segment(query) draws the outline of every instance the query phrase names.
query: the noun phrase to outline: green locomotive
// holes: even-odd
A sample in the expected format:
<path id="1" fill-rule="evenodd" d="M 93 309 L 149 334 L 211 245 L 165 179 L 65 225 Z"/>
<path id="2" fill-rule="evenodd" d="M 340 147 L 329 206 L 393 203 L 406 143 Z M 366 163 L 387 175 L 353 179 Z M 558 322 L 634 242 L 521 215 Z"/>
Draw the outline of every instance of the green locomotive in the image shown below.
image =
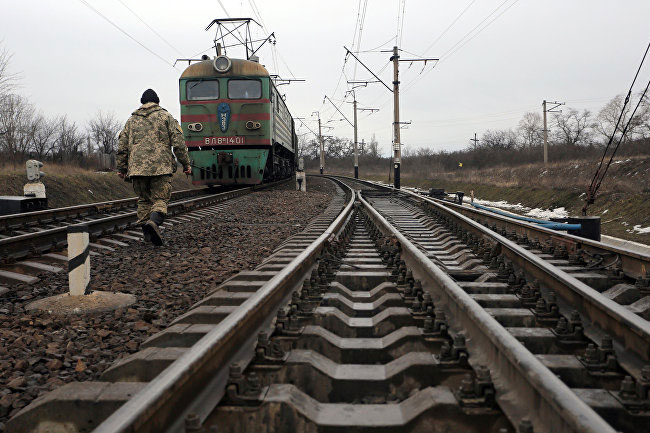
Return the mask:
<path id="1" fill-rule="evenodd" d="M 196 185 L 258 184 L 294 175 L 296 165 L 297 143 L 294 121 L 283 99 L 265 67 L 256 61 L 231 58 L 220 55 L 211 59 L 204 56 L 202 61 L 192 64 L 185 69 L 180 78 L 181 122 L 184 136 L 193 165 L 192 183 Z"/>

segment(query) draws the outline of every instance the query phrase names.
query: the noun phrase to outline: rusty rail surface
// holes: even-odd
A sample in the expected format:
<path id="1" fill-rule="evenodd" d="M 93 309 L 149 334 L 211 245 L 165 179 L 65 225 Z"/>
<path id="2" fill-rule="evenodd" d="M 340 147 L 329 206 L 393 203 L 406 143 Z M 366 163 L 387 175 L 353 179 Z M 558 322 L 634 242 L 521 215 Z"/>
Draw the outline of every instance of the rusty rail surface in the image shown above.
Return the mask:
<path id="1" fill-rule="evenodd" d="M 259 331 L 269 325 L 280 307 L 288 301 L 294 288 L 309 274 L 321 251 L 337 234 L 351 215 L 355 198 L 351 188 L 337 181 L 350 197 L 345 207 L 323 233 L 277 274 L 260 288 L 237 309 L 201 339 L 186 353 L 174 362 L 102 423 L 94 432 L 99 433 L 184 431 L 182 423 L 188 413 L 198 414 L 203 420 L 218 403 L 224 394 L 230 365 L 237 361 L 244 366 L 253 358 L 252 348 Z"/>
<path id="2" fill-rule="evenodd" d="M 615 433 L 614 429 L 574 393 L 496 320 L 463 290 L 456 282 L 392 225 L 369 203 L 359 194 L 359 200 L 370 217 L 385 235 L 395 237 L 401 244 L 403 258 L 416 277 L 421 279 L 424 287 L 446 309 L 453 319 L 451 323 L 468 334 L 468 345 L 473 363 L 479 361 L 490 366 L 498 392 L 497 399 L 514 424 L 525 417 L 531 417 L 537 431 L 558 432 L 601 432 Z M 522 401 L 527 410 L 522 410 Z"/>

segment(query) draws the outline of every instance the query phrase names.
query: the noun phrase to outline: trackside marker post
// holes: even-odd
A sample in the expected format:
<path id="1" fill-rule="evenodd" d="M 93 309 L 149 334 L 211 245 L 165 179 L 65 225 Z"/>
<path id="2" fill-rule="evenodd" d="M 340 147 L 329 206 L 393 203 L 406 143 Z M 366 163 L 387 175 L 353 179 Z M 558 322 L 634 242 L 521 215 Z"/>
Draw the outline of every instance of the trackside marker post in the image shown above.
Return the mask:
<path id="1" fill-rule="evenodd" d="M 88 226 L 84 224 L 75 225 L 69 226 L 67 230 L 68 252 L 68 274 L 70 295 L 75 296 L 80 296 L 85 294 L 90 280 L 89 232 Z"/>
<path id="2" fill-rule="evenodd" d="M 91 314 L 125 308 L 135 303 L 136 299 L 133 294 L 94 290 L 89 290 L 90 278 L 89 227 L 85 224 L 78 224 L 67 227 L 68 255 L 68 270 L 69 292 L 35 300 L 26 306 L 26 311 L 40 311 L 55 315 L 82 314 Z"/>

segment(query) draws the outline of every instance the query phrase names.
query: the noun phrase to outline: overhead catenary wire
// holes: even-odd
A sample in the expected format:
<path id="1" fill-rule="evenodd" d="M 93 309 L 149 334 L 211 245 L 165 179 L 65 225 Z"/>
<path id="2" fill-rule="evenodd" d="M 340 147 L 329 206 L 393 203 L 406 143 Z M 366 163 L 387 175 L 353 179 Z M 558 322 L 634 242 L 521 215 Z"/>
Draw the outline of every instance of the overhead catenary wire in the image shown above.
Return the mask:
<path id="1" fill-rule="evenodd" d="M 402 93 L 406 92 L 418 81 L 423 78 L 443 62 L 449 59 L 454 54 L 467 44 L 502 16 L 506 12 L 516 4 L 517 4 L 519 0 L 515 0 L 490 21 L 482 27 L 481 26 L 511 0 L 504 0 L 489 14 L 467 33 L 441 56 L 439 61 L 435 63 L 432 68 L 416 77 L 406 84 L 403 89 Z"/>
<path id="2" fill-rule="evenodd" d="M 519 0 L 514 0 L 514 2 L 509 5 L 483 27 L 453 51 L 447 54 L 445 58 L 449 58 L 472 40 L 479 34 L 488 27 L 516 4 L 517 4 Z M 445 55 L 442 56 L 445 57 Z"/>
<path id="3" fill-rule="evenodd" d="M 167 60 L 162 56 L 151 49 L 142 43 L 130 34 L 123 29 L 113 21 L 107 17 L 102 13 L 90 4 L 85 0 L 78 0 L 83 4 L 110 24 L 122 33 L 140 46 L 151 54 L 158 58 L 173 68 L 176 69 L 173 63 Z"/>
<path id="4" fill-rule="evenodd" d="M 632 122 L 637 111 L 644 99 L 650 87 L 650 79 L 647 84 L 639 99 L 624 128 L 621 132 L 620 136 L 611 154 L 609 159 L 602 172 L 602 175 L 598 177 L 598 180 L 594 188 L 590 188 L 590 194 L 588 194 L 588 200 L 583 209 L 583 214 L 585 214 L 589 203 L 590 198 L 592 203 L 596 194 L 608 170 L 611 165 L 619 147 L 622 142 L 629 127 Z"/>
<path id="5" fill-rule="evenodd" d="M 401 0 L 401 2 L 398 2 L 398 6 L 397 27 L 397 31 L 395 41 L 396 41 L 396 45 L 400 46 L 402 45 L 403 31 L 404 24 L 405 6 L 406 0 Z M 400 5 L 401 7 L 401 15 L 400 12 Z"/>
<path id="6" fill-rule="evenodd" d="M 361 14 L 359 20 L 359 31 L 354 33 L 359 36 L 357 36 L 356 47 L 356 51 L 359 51 L 361 48 L 361 44 L 366 14 L 368 0 L 359 0 L 361 6 L 361 1 L 363 1 L 363 9 L 361 10 Z M 355 62 L 353 72 L 353 80 L 356 79 L 357 65 Z M 353 50 L 355 50 L 354 46 L 356 45 L 354 39 L 352 44 Z"/>
<path id="7" fill-rule="evenodd" d="M 632 94 L 633 88 L 637 80 L 650 48 L 650 41 L 645 50 L 628 91 L 615 126 L 605 148 L 598 167 L 593 177 L 587 192 L 587 197 L 581 213 L 586 214 L 588 206 L 594 202 L 596 194 L 610 166 L 617 151 L 638 108 L 645 97 L 650 81 L 648 83 L 633 112 L 630 116 L 626 125 L 615 147 L 605 168 L 603 170 L 603 165 L 609 149 L 612 144 L 621 121 L 625 113 L 625 109 L 629 101 Z"/>
<path id="8" fill-rule="evenodd" d="M 182 52 L 168 41 L 157 31 L 150 25 L 132 9 L 122 0 L 116 0 L 120 3 L 133 15 L 152 32 L 161 40 L 168 46 L 177 52 L 178 54 L 183 55 Z"/>
<path id="9" fill-rule="evenodd" d="M 422 55 L 423 56 L 440 41 L 440 40 L 454 25 L 469 9 L 477 0 L 471 0 L 469 4 L 463 9 L 449 25 L 424 51 Z"/>

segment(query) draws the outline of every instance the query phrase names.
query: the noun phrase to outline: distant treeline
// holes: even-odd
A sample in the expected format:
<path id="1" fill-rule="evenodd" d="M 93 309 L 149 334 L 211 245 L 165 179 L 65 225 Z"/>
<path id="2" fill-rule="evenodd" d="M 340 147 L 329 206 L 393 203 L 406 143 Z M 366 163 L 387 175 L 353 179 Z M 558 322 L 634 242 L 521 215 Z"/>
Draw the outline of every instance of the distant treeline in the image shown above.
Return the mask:
<path id="1" fill-rule="evenodd" d="M 100 111 L 84 125 L 80 125 L 63 115 L 48 117 L 43 114 L 24 96 L 19 93 L 20 85 L 20 76 L 9 71 L 11 54 L 0 46 L 0 161 L 5 164 L 22 164 L 27 158 L 34 158 L 45 161 L 53 161 L 87 167 L 101 168 L 114 159 L 110 155 L 114 154 L 121 125 L 114 115 Z"/>
<path id="2" fill-rule="evenodd" d="M 641 95 L 633 98 L 623 111 L 624 98 L 619 95 L 610 100 L 595 116 L 588 110 L 580 111 L 569 108 L 560 113 L 554 113 L 548 123 L 548 151 L 550 163 L 569 160 L 600 158 L 605 147 L 615 131 L 613 143 L 622 140 L 617 155 L 624 156 L 650 154 L 650 101 L 646 96 L 643 100 L 631 121 L 629 117 Z M 470 141 L 466 148 L 457 151 L 433 150 L 433 146 L 413 149 L 406 145 L 402 152 L 404 170 L 418 172 L 445 172 L 465 168 L 482 168 L 498 166 L 510 166 L 543 162 L 543 121 L 540 113 L 529 112 L 524 115 L 515 129 L 485 131 L 477 142 Z M 353 144 L 350 140 L 336 137 L 325 140 L 325 164 L 346 167 L 352 165 Z M 360 161 L 364 161 L 366 169 L 388 171 L 390 166 L 390 157 L 380 155 L 377 149 L 390 147 L 386 145 L 380 146 L 373 135 L 371 142 L 360 147 Z M 317 139 L 312 139 L 301 142 L 301 156 L 305 157 L 307 169 L 317 169 L 319 165 Z M 616 125 L 622 110 L 623 117 Z"/>

